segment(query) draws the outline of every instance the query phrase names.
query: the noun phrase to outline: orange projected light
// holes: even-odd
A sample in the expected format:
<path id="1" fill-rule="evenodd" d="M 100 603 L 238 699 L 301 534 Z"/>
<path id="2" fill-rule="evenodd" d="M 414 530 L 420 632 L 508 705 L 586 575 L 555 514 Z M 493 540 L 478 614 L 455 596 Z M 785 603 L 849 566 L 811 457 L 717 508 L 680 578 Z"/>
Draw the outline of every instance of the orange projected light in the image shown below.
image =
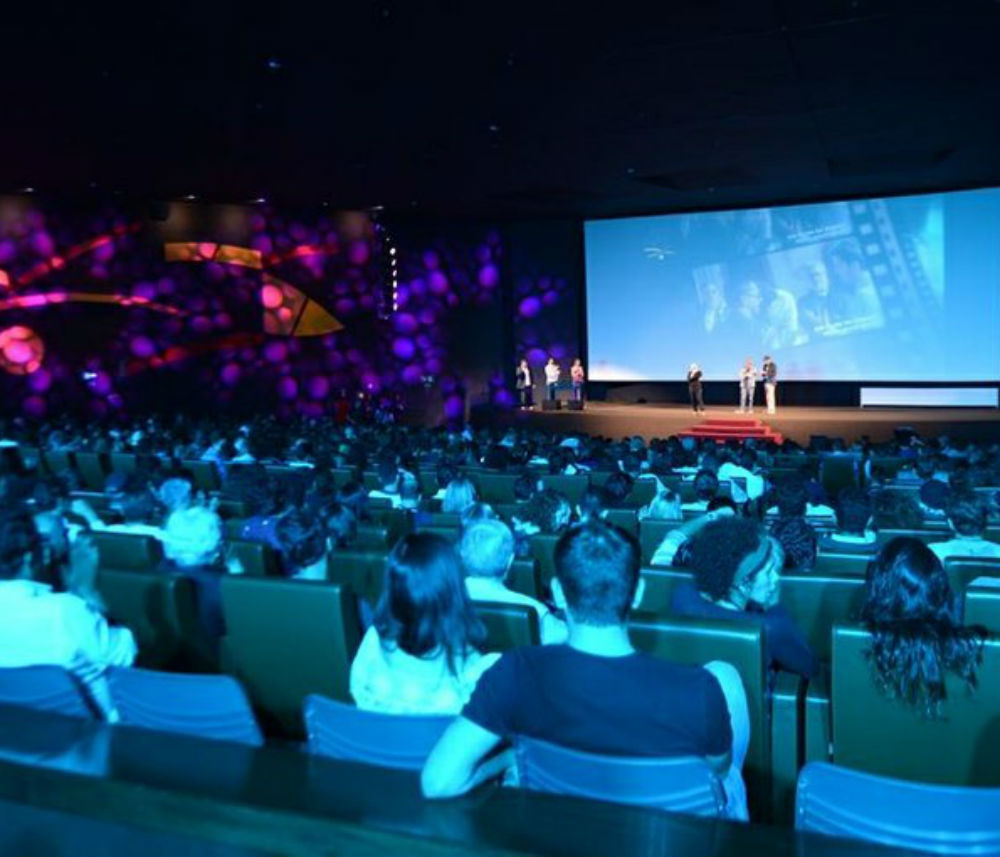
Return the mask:
<path id="1" fill-rule="evenodd" d="M 211 242 L 169 242 L 164 245 L 165 261 L 207 262 L 211 261 L 237 265 L 261 270 L 263 266 L 261 254 L 257 251 L 248 248 Z"/>

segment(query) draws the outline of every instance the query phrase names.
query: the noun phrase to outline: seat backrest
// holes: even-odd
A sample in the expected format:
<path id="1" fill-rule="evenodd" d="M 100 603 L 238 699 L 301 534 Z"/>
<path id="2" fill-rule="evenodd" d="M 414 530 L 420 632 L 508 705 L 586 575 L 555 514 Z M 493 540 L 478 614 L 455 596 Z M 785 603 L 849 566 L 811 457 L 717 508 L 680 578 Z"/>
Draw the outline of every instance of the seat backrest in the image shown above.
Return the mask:
<path id="1" fill-rule="evenodd" d="M 524 737 L 517 737 L 515 744 L 519 786 L 524 789 L 648 807 L 701 816 L 721 816 L 725 802 L 721 783 L 704 759 L 691 757 L 661 759 L 612 757 L 583 752 Z"/>
<path id="2" fill-rule="evenodd" d="M 781 579 L 780 602 L 806 637 L 814 654 L 822 661 L 829 662 L 832 650 L 832 630 L 835 624 L 856 621 L 864 599 L 865 581 L 863 577 L 837 577 L 812 574 L 801 575 L 783 575 Z"/>
<path id="3" fill-rule="evenodd" d="M 987 641 L 978 675 L 978 689 L 970 695 L 959 676 L 946 675 L 947 697 L 942 706 L 943 717 L 930 718 L 885 695 L 875 684 L 871 666 L 863 654 L 872 647 L 872 635 L 858 626 L 839 626 L 834 627 L 831 705 L 834 763 L 873 773 L 929 783 L 1000 786 L 1000 641 Z"/>
<path id="4" fill-rule="evenodd" d="M 656 495 L 658 487 L 657 482 L 651 479 L 637 479 L 633 484 L 632 488 L 629 494 L 625 499 L 625 505 L 631 508 L 639 508 L 648 504 Z"/>
<path id="5" fill-rule="evenodd" d="M 440 536 L 455 545 L 459 542 L 461 535 L 461 530 L 459 527 L 424 525 L 418 524 L 417 531 L 423 533 L 430 533 Z"/>
<path id="6" fill-rule="evenodd" d="M 184 460 L 181 464 L 182 469 L 190 473 L 198 490 L 206 492 L 217 491 L 220 487 L 221 483 L 217 467 L 213 461 L 203 460 Z"/>
<path id="7" fill-rule="evenodd" d="M 360 626 L 354 594 L 349 587 L 334 583 L 226 576 L 221 580 L 221 593 L 227 632 L 225 643 L 232 671 L 239 678 L 264 721 L 288 737 L 301 737 L 304 733 L 302 718 L 303 701 L 311 692 L 346 701 L 350 700 L 349 680 L 351 663 L 360 642 Z"/>
<path id="8" fill-rule="evenodd" d="M 964 606 L 964 622 L 969 625 L 981 625 L 995 633 L 1000 633 L 1000 581 L 991 578 L 982 582 L 973 582 L 965 589 Z"/>
<path id="9" fill-rule="evenodd" d="M 547 534 L 537 534 L 530 537 L 530 541 L 532 553 L 538 564 L 539 574 L 539 582 L 544 588 L 548 587 L 551 580 L 555 575 L 555 549 L 560 536 Z"/>
<path id="10" fill-rule="evenodd" d="M 79 451 L 74 454 L 75 465 L 80 476 L 82 485 L 89 490 L 100 492 L 104 491 L 107 477 L 107 469 L 105 465 L 106 456 L 99 453 Z"/>
<path id="11" fill-rule="evenodd" d="M 924 784 L 874 775 L 820 762 L 807 764 L 799 775 L 796 797 L 795 829 L 841 837 L 856 838 L 901 848 L 952 855 L 980 855 L 1000 853 L 1000 789 L 970 788 Z"/>
<path id="12" fill-rule="evenodd" d="M 64 668 L 52 665 L 37 665 L 24 667 L 0 669 L 0 704 L 54 712 L 65 715 L 90 719 L 94 717 L 94 713 L 76 679 Z"/>
<path id="13" fill-rule="evenodd" d="M 229 557 L 237 559 L 241 564 L 244 574 L 255 577 L 274 577 L 281 576 L 282 572 L 281 560 L 279 554 L 271 545 L 260 542 L 236 539 L 229 541 L 227 548 Z"/>
<path id="14" fill-rule="evenodd" d="M 160 564 L 163 554 L 161 542 L 152 536 L 104 531 L 92 531 L 91 536 L 98 551 L 100 568 L 124 570 L 149 570 L 157 568 Z"/>
<path id="15" fill-rule="evenodd" d="M 837 496 L 842 489 L 860 487 L 861 474 L 860 457 L 852 454 L 838 454 L 821 456 L 819 474 L 820 480 L 827 496 L 832 498 Z"/>
<path id="16" fill-rule="evenodd" d="M 349 585 L 352 591 L 369 602 L 372 607 L 376 605 L 383 589 L 387 555 L 386 551 L 344 550 L 336 550 L 328 553 L 327 579 L 332 582 Z"/>
<path id="17" fill-rule="evenodd" d="M 822 551 L 817 553 L 812 573 L 818 576 L 833 577 L 855 577 L 864 580 L 871 557 L 867 555 L 861 554 L 837 553 Z"/>
<path id="18" fill-rule="evenodd" d="M 586 474 L 575 475 L 555 474 L 548 474 L 541 477 L 541 481 L 544 488 L 556 491 L 564 495 L 571 504 L 578 504 L 589 485 L 589 480 Z"/>
<path id="19" fill-rule="evenodd" d="M 643 566 L 649 564 L 656 550 L 662 542 L 668 532 L 680 526 L 680 522 L 674 521 L 651 519 L 643 519 L 639 524 L 639 538 L 641 549 Z"/>
<path id="20" fill-rule="evenodd" d="M 644 582 L 644 589 L 641 601 L 637 609 L 638 612 L 660 616 L 670 615 L 672 594 L 677 585 L 683 582 L 693 582 L 693 574 L 687 570 L 681 569 L 655 567 L 641 569 L 641 577 Z"/>
<path id="21" fill-rule="evenodd" d="M 107 675 L 112 700 L 122 724 L 161 731 L 181 733 L 261 747 L 263 740 L 246 697 L 238 682 L 229 676 L 170 673 L 134 668 L 112 668 Z"/>
<path id="22" fill-rule="evenodd" d="M 608 523 L 621 528 L 625 530 L 635 537 L 638 533 L 638 526 L 637 511 L 634 509 L 608 509 L 604 514 L 604 520 Z"/>
<path id="23" fill-rule="evenodd" d="M 109 618 L 130 629 L 135 637 L 142 663 L 149 666 L 166 667 L 174 665 L 183 654 L 196 654 L 204 649 L 199 647 L 200 631 L 197 620 L 195 583 L 184 575 L 147 571 L 100 569 L 97 578 L 97 588 L 107 606 Z"/>
<path id="24" fill-rule="evenodd" d="M 309 752 L 315 755 L 397 769 L 419 771 L 442 733 L 455 719 L 451 716 L 416 716 L 363 711 L 353 706 L 316 694 L 310 694 L 306 699 L 304 712 Z"/>
<path id="25" fill-rule="evenodd" d="M 534 598 L 539 598 L 539 591 L 537 563 L 532 557 L 527 559 L 517 559 L 513 561 L 506 577 L 506 585 L 512 590 Z"/>
<path id="26" fill-rule="evenodd" d="M 511 474 L 482 472 L 475 475 L 474 480 L 476 484 L 479 499 L 483 502 L 491 504 L 501 503 L 506 504 L 515 502 L 514 486 L 518 476 Z"/>
<path id="27" fill-rule="evenodd" d="M 731 620 L 660 616 L 655 617 L 637 613 L 630 620 L 629 633 L 633 644 L 637 649 L 677 663 L 702 665 L 717 659 L 730 664 L 739 672 L 746 693 L 750 724 L 750 741 L 745 762 L 744 772 L 751 800 L 760 800 L 770 792 L 770 729 L 767 696 L 768 677 L 763 644 L 763 630 L 760 624 L 747 619 L 735 618 Z"/>
<path id="28" fill-rule="evenodd" d="M 537 611 L 529 605 L 480 601 L 475 603 L 476 612 L 486 628 L 487 637 L 482 650 L 489 652 L 500 652 L 515 648 L 540 644 L 540 631 Z"/>
<path id="29" fill-rule="evenodd" d="M 112 452 L 110 455 L 110 466 L 113 473 L 129 474 L 135 471 L 137 466 L 136 456 L 131 453 Z"/>
<path id="30" fill-rule="evenodd" d="M 429 526 L 438 527 L 460 528 L 462 525 L 461 515 L 456 513 L 435 512 L 426 514 L 426 519 Z"/>
<path id="31" fill-rule="evenodd" d="M 962 597 L 970 583 L 977 578 L 993 578 L 1000 579 L 1000 558 L 978 557 L 948 557 L 943 564 L 952 589 L 958 599 Z"/>
<path id="32" fill-rule="evenodd" d="M 389 530 L 385 525 L 371 523 L 373 524 L 358 524 L 357 533 L 353 546 L 362 550 L 387 550 L 389 546 Z"/>
<path id="33" fill-rule="evenodd" d="M 385 528 L 387 532 L 386 539 L 386 544 L 391 547 L 399 538 L 412 530 L 413 522 L 413 516 L 410 510 L 402 508 L 394 509 L 390 506 L 376 508 L 369 508 L 369 517 L 372 523 Z"/>
<path id="34" fill-rule="evenodd" d="M 918 529 L 899 529 L 879 527 L 878 532 L 878 542 L 880 546 L 893 539 L 899 537 L 915 538 L 927 544 L 945 540 L 951 537 L 950 531 L 943 529 L 922 528 Z"/>
<path id="35" fill-rule="evenodd" d="M 47 473 L 54 475 L 66 472 L 72 469 L 71 455 L 69 451 L 59 450 L 55 451 L 51 450 L 41 452 L 41 461 Z"/>

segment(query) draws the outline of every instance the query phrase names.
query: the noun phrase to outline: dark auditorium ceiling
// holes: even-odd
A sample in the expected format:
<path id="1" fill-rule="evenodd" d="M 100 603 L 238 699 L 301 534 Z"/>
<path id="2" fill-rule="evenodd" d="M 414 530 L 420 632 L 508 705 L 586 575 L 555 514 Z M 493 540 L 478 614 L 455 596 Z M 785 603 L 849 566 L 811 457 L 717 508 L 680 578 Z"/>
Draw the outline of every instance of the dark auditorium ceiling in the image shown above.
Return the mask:
<path id="1" fill-rule="evenodd" d="M 359 0 L 329 3 L 172 1 L 155 3 L 9 3 L 3 12 L 0 60 L 0 188 L 171 199 L 193 194 L 202 199 L 236 201 L 265 197 L 276 203 L 352 207 L 384 206 L 389 212 L 442 215 L 565 216 L 637 213 L 1000 183 L 1000 3 L 995 0 L 666 0 L 642 4 L 500 0 Z"/>

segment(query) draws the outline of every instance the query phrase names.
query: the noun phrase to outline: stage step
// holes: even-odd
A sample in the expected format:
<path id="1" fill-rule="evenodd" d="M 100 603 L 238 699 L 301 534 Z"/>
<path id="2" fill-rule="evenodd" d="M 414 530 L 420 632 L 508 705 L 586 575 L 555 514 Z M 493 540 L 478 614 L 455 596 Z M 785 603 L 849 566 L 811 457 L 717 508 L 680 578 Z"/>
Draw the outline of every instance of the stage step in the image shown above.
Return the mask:
<path id="1" fill-rule="evenodd" d="M 679 433 L 681 437 L 686 436 L 723 442 L 733 439 L 741 440 L 751 438 L 779 443 L 783 441 L 782 436 L 758 419 L 750 418 L 713 418 L 704 420 L 688 429 Z"/>

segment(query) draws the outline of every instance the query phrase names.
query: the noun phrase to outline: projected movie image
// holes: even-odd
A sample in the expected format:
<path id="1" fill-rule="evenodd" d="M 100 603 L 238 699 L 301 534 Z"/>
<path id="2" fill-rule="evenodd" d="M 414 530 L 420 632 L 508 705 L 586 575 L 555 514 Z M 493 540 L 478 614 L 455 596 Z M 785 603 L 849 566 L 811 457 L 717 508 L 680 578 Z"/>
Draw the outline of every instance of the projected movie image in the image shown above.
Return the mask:
<path id="1" fill-rule="evenodd" d="M 1000 368 L 996 346 L 1000 219 L 1000 192 L 991 190 L 807 205 L 587 222 L 585 227 L 590 371 L 594 380 L 664 380 L 681 377 L 690 361 L 701 363 L 707 379 L 730 379 L 748 355 L 759 362 L 766 353 L 777 359 L 783 379 L 836 380 L 990 380 Z"/>

